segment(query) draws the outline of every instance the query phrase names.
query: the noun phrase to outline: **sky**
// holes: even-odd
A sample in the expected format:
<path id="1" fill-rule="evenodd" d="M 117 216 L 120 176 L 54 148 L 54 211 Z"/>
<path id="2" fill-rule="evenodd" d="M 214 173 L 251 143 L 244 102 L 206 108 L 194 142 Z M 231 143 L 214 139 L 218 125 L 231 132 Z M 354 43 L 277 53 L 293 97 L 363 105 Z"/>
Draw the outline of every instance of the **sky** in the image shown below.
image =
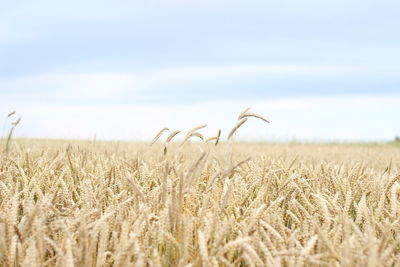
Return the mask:
<path id="1" fill-rule="evenodd" d="M 340 0 L 333 1 L 299 0 L 268 1 L 255 0 L 237 1 L 233 0 L 109 1 L 96 0 L 32 1 L 0 1 L 0 122 L 2 137 L 6 134 L 12 119 L 5 116 L 14 109 L 22 119 L 14 134 L 19 137 L 100 139 L 150 140 L 163 126 L 184 131 L 205 122 L 209 125 L 203 132 L 207 135 L 213 135 L 220 129 L 226 134 L 235 125 L 238 114 L 247 107 L 269 119 L 270 124 L 255 120 L 249 121 L 235 137 L 240 140 L 273 141 L 388 141 L 400 134 L 400 17 L 400 1 Z"/>

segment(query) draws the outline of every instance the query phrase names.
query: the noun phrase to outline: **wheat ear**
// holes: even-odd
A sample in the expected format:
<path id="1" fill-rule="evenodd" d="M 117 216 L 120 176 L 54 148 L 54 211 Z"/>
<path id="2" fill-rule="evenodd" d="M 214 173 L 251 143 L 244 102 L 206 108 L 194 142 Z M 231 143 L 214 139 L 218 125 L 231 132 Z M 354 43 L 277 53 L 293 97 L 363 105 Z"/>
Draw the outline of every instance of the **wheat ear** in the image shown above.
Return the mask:
<path id="1" fill-rule="evenodd" d="M 238 119 L 239 120 L 242 118 L 243 114 L 247 113 L 251 108 L 249 107 L 245 109 L 239 114 Z"/>
<path id="2" fill-rule="evenodd" d="M 169 131 L 170 131 L 168 128 L 164 128 L 159 131 L 159 132 L 152 141 L 150 145 L 153 145 L 161 136 L 164 132 Z"/>
<path id="3" fill-rule="evenodd" d="M 239 120 L 245 118 L 250 117 L 254 117 L 262 120 L 268 123 L 270 123 L 270 121 L 266 119 L 260 115 L 259 115 L 255 113 L 245 113 L 239 116 Z"/>
<path id="4" fill-rule="evenodd" d="M 177 130 L 173 132 L 168 136 L 168 137 L 166 141 L 166 143 L 169 143 L 176 135 L 180 133 L 180 132 L 181 131 Z"/>
<path id="5" fill-rule="evenodd" d="M 228 136 L 228 140 L 230 139 L 237 130 L 239 128 L 249 119 L 246 118 L 244 119 L 243 119 L 237 123 L 237 124 L 230 132 Z"/>

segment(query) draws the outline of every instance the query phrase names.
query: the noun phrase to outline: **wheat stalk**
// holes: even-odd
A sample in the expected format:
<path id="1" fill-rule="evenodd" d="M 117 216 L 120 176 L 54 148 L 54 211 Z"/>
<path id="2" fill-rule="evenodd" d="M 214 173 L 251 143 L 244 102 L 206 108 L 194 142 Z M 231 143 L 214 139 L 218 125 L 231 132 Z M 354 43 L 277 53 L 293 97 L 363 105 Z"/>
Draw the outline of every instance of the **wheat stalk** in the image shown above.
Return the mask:
<path id="1" fill-rule="evenodd" d="M 11 112 L 6 116 L 9 117 L 13 116 L 13 115 L 17 112 L 15 110 Z"/>
<path id="2" fill-rule="evenodd" d="M 255 113 L 245 113 L 239 116 L 239 120 L 249 117 L 254 117 L 262 120 L 268 123 L 270 123 L 270 121 L 259 115 Z"/>
<path id="3" fill-rule="evenodd" d="M 175 130 L 175 131 L 171 133 L 168 137 L 165 142 L 167 144 L 178 134 L 181 132 L 179 130 Z"/>
<path id="4" fill-rule="evenodd" d="M 243 115 L 247 113 L 251 108 L 249 107 L 247 108 L 246 108 L 243 110 L 242 111 L 239 115 L 238 118 L 238 120 L 241 120 Z"/>
<path id="5" fill-rule="evenodd" d="M 208 126 L 207 124 L 202 124 L 204 125 L 200 125 L 195 127 L 190 130 L 189 130 L 187 135 L 189 135 L 193 133 L 198 131 L 199 130 L 204 128 Z"/>
<path id="6" fill-rule="evenodd" d="M 232 137 L 237 130 L 249 119 L 246 118 L 241 120 L 240 120 L 234 128 L 229 132 L 228 136 L 228 140 Z"/>
<path id="7" fill-rule="evenodd" d="M 169 128 L 164 128 L 160 130 L 156 136 L 155 136 L 150 145 L 152 145 L 161 137 L 164 132 L 170 131 Z"/>

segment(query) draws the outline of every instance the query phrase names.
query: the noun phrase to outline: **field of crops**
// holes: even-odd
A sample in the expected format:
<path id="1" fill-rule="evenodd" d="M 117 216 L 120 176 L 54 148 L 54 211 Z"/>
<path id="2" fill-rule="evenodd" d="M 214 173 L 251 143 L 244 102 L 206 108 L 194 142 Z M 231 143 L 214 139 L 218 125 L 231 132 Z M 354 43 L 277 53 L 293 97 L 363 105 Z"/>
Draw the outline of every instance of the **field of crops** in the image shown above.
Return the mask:
<path id="1" fill-rule="evenodd" d="M 118 142 L 27 140 L 13 140 L 8 154 L 2 154 L 0 160 L 0 266 L 267 266 L 400 266 L 400 185 L 399 181 L 400 149 L 397 145 L 284 144 L 221 143 L 216 146 L 210 143 L 170 143 L 167 149 L 161 144 Z"/>

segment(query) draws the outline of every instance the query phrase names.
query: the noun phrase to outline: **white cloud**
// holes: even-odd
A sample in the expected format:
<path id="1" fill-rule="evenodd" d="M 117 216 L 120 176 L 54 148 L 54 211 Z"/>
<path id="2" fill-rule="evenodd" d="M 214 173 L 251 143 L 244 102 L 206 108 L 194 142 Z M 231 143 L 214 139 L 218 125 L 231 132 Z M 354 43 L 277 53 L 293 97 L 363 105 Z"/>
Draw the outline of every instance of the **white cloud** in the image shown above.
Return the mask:
<path id="1" fill-rule="evenodd" d="M 4 89 L 4 94 L 18 97 L 18 94 L 36 95 L 38 91 L 45 92 L 49 97 L 65 100 L 84 99 L 116 99 L 126 97 L 126 93 L 137 93 L 136 95 L 146 95 L 149 91 L 162 94 L 164 89 L 173 88 L 190 88 L 194 85 L 205 83 L 231 82 L 251 79 L 261 77 L 276 77 L 283 74 L 285 77 L 308 76 L 318 77 L 351 75 L 371 72 L 370 68 L 355 66 L 327 65 L 299 65 L 269 64 L 242 64 L 240 65 L 200 66 L 192 66 L 177 68 L 154 69 L 143 71 L 119 72 L 75 72 L 45 73 L 26 76 L 18 76 L 0 79 L 0 87 Z"/>

